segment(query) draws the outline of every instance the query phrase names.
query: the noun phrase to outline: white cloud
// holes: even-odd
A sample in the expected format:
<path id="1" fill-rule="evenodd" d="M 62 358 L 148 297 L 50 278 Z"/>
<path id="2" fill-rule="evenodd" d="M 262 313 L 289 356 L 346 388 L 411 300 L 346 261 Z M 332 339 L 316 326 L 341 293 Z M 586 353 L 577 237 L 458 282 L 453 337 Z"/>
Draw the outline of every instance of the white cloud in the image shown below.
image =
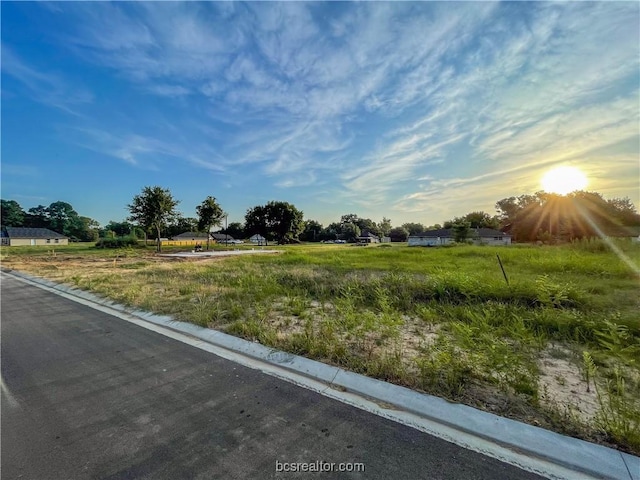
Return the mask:
<path id="1" fill-rule="evenodd" d="M 113 136 L 98 141 L 101 149 L 135 165 L 151 151 L 179 157 L 199 167 L 232 169 L 258 163 L 252 175 L 263 175 L 280 188 L 336 181 L 349 201 L 355 201 L 365 193 L 375 193 L 377 202 L 394 202 L 398 211 L 423 208 L 435 197 L 452 208 L 464 209 L 469 202 L 498 193 L 492 185 L 509 178 L 527 189 L 526 173 L 541 165 L 573 160 L 637 134 L 638 5 L 633 3 L 441 3 L 382 3 L 312 4 L 303 2 L 234 4 L 149 4 L 81 4 L 63 7 L 79 19 L 71 44 L 75 53 L 113 71 L 136 86 L 161 97 L 178 97 L 185 102 L 184 139 L 168 142 L 159 134 Z"/>

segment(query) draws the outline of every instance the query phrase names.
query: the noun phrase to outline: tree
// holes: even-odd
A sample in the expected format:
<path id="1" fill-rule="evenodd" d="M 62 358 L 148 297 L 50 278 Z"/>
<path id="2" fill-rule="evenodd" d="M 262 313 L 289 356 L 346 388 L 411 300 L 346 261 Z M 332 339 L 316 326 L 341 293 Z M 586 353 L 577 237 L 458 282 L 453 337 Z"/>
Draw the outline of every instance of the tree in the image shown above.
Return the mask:
<path id="1" fill-rule="evenodd" d="M 48 214 L 46 206 L 41 205 L 36 206 L 38 207 L 33 207 L 28 210 L 25 220 L 25 226 L 33 228 L 49 228 Z"/>
<path id="2" fill-rule="evenodd" d="M 257 206 L 248 210 L 245 216 L 245 228 L 247 233 L 252 234 L 259 234 L 263 236 L 268 240 L 275 240 L 279 243 L 284 243 L 298 237 L 304 228 L 303 213 L 290 203 L 278 201 L 272 201 L 263 206 Z"/>
<path id="3" fill-rule="evenodd" d="M 305 227 L 303 232 L 301 234 L 299 239 L 303 241 L 316 242 L 321 240 L 321 235 L 323 228 L 322 224 L 314 220 L 309 220 L 305 222 Z"/>
<path id="4" fill-rule="evenodd" d="M 360 236 L 361 232 L 360 228 L 356 224 L 352 223 L 346 223 L 342 225 L 341 235 L 342 239 L 351 243 L 356 242 L 358 237 Z"/>
<path id="5" fill-rule="evenodd" d="M 350 213 L 352 214 L 346 214 L 341 216 L 340 223 L 341 224 L 352 223 L 357 224 L 359 218 L 357 214 Z"/>
<path id="6" fill-rule="evenodd" d="M 157 251 L 161 252 L 161 231 L 176 215 L 176 208 L 180 201 L 174 199 L 169 189 L 163 189 L 157 185 L 153 187 L 144 187 L 141 194 L 134 196 L 132 203 L 128 207 L 131 214 L 129 220 L 137 223 L 147 231 L 154 229 L 157 234 Z"/>
<path id="7" fill-rule="evenodd" d="M 453 225 L 453 229 L 454 239 L 456 242 L 461 243 L 465 241 L 469 237 L 470 231 L 470 226 L 468 222 L 461 222 Z"/>
<path id="8" fill-rule="evenodd" d="M 25 219 L 25 213 L 21 207 L 16 201 L 12 200 L 7 200 L 1 199 L 1 210 L 0 217 L 2 225 L 7 226 L 16 227 L 20 227 L 24 225 Z"/>
<path id="9" fill-rule="evenodd" d="M 420 223 L 405 223 L 401 226 L 409 232 L 409 235 L 415 235 L 423 232 L 427 230 L 426 229 L 424 225 Z"/>
<path id="10" fill-rule="evenodd" d="M 74 221 L 72 228 L 72 236 L 83 242 L 93 242 L 97 240 L 99 236 L 99 223 L 91 218 L 83 216 L 78 216 Z"/>
<path id="11" fill-rule="evenodd" d="M 72 205 L 66 202 L 59 201 L 53 203 L 45 210 L 48 217 L 49 228 L 70 237 L 75 237 L 74 231 L 81 227 L 78 213 L 73 209 Z"/>
<path id="12" fill-rule="evenodd" d="M 615 198 L 607 200 L 607 204 L 611 210 L 611 216 L 617 220 L 621 225 L 630 226 L 640 226 L 640 217 L 634 205 L 628 197 L 622 198 Z"/>
<path id="13" fill-rule="evenodd" d="M 134 225 L 127 221 L 117 222 L 113 221 L 109 221 L 109 223 L 104 227 L 105 231 L 112 231 L 116 235 L 122 237 L 131 234 L 133 230 Z"/>
<path id="14" fill-rule="evenodd" d="M 233 222 L 228 224 L 227 228 L 222 230 L 222 233 L 226 234 L 236 239 L 240 239 L 245 238 L 245 234 L 244 229 L 245 231 L 243 224 L 239 222 Z"/>
<path id="15" fill-rule="evenodd" d="M 327 241 L 337 240 L 342 231 L 342 226 L 338 223 L 333 222 L 321 231 L 320 240 Z"/>
<path id="16" fill-rule="evenodd" d="M 198 216 L 198 229 L 207 233 L 207 250 L 209 249 L 210 237 L 209 233 L 212 227 L 221 225 L 222 220 L 225 216 L 225 213 L 217 202 L 215 197 L 208 196 L 196 209 Z"/>
<path id="17" fill-rule="evenodd" d="M 492 217 L 489 214 L 482 211 L 474 211 L 476 212 L 471 212 L 465 215 L 461 220 L 468 222 L 471 228 L 490 228 L 495 229 L 499 228 L 499 220 L 497 216 Z"/>
<path id="18" fill-rule="evenodd" d="M 397 227 L 390 230 L 389 233 L 392 242 L 403 242 L 407 241 L 409 234 L 408 230 L 402 227 Z"/>
<path id="19" fill-rule="evenodd" d="M 378 225 L 378 229 L 381 236 L 389 236 L 389 234 L 392 228 L 391 221 L 391 220 L 385 217 L 384 216 L 382 220 Z"/>
<path id="20" fill-rule="evenodd" d="M 178 214 L 171 222 L 166 230 L 166 236 L 171 237 L 178 235 L 185 232 L 194 232 L 199 230 L 198 223 L 198 219 L 190 217 L 184 217 Z"/>

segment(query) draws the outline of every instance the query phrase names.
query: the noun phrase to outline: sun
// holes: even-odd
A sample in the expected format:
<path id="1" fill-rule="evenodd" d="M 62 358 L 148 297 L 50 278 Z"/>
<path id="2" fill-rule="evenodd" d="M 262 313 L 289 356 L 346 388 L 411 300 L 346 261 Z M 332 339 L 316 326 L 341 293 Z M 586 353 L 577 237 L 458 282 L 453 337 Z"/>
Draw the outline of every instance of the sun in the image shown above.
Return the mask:
<path id="1" fill-rule="evenodd" d="M 587 178 L 583 172 L 577 168 L 566 166 L 561 166 L 548 171 L 542 178 L 541 183 L 544 190 L 549 193 L 554 193 L 564 195 L 577 190 L 582 190 L 586 187 L 588 182 Z"/>

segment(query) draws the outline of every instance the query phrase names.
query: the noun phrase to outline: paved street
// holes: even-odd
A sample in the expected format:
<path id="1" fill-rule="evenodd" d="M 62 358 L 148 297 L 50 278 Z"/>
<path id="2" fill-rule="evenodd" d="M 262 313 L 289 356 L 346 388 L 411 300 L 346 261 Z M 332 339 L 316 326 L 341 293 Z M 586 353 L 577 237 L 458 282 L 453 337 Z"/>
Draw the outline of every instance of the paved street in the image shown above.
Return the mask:
<path id="1" fill-rule="evenodd" d="M 2 275 L 1 295 L 2 335 L 2 453 L 2 479 L 165 479 L 308 478 L 311 474 L 276 472 L 276 462 L 356 462 L 364 464 L 365 473 L 315 473 L 312 478 L 532 479 L 538 477 L 505 464 L 250 369 Z"/>

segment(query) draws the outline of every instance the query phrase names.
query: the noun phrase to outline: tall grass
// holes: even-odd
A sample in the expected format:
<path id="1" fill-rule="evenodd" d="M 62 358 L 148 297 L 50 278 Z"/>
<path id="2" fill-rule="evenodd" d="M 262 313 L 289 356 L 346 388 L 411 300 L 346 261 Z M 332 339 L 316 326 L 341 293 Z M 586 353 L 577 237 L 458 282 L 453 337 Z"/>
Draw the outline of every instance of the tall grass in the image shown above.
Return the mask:
<path id="1" fill-rule="evenodd" d="M 540 403 L 538 358 L 549 342 L 565 344 L 574 352 L 591 351 L 602 400 L 598 423 L 587 427 L 582 434 L 590 439 L 589 431 L 603 431 L 622 448 L 640 452 L 634 423 L 639 406 L 629 399 L 640 397 L 640 321 L 638 317 L 638 280 L 625 264 L 597 242 L 580 242 L 560 247 L 515 246 L 507 248 L 465 246 L 445 249 L 396 247 L 286 246 L 280 256 L 244 256 L 213 262 L 159 262 L 147 252 L 134 249 L 118 259 L 115 267 L 88 253 L 86 267 L 66 265 L 63 251 L 55 260 L 33 251 L 10 253 L 3 262 L 78 285 L 121 302 L 218 329 L 291 352 L 326 361 L 362 373 L 484 408 L 491 402 L 493 411 L 555 425 Z M 640 247 L 621 242 L 620 247 L 632 259 L 640 264 Z M 495 257 L 498 252 L 511 281 L 507 286 Z M 497 394 L 505 401 L 492 401 Z M 56 270 L 44 268 L 55 264 Z"/>

